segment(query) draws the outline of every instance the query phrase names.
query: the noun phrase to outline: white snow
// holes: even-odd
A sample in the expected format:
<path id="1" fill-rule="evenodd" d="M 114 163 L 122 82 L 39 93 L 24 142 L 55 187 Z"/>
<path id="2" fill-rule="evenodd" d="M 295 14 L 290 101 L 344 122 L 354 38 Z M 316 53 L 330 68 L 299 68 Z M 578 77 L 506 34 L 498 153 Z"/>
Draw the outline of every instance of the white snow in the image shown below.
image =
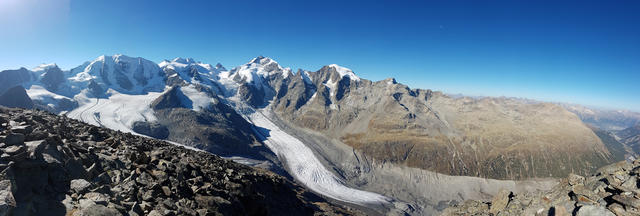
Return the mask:
<path id="1" fill-rule="evenodd" d="M 52 108 L 55 108 L 60 100 L 67 99 L 71 101 L 71 98 L 57 94 L 51 92 L 39 85 L 31 85 L 26 91 L 28 95 L 32 100 L 41 102 Z"/>
<path id="2" fill-rule="evenodd" d="M 57 67 L 58 66 L 54 63 L 50 63 L 52 64 L 42 64 L 37 67 L 35 67 L 32 71 L 38 75 L 38 76 L 45 72 L 46 71 L 53 68 Z"/>
<path id="3" fill-rule="evenodd" d="M 247 83 L 255 84 L 260 86 L 265 78 L 272 75 L 280 73 L 285 79 L 288 75 L 287 70 L 290 72 L 290 69 L 283 68 L 275 61 L 267 57 L 256 57 L 248 63 L 244 65 L 234 68 L 230 76 L 234 76 L 237 74 L 241 79 L 245 79 Z"/>
<path id="4" fill-rule="evenodd" d="M 380 204 L 391 203 L 391 199 L 381 195 L 374 193 L 355 189 L 345 186 L 341 180 L 328 170 L 324 166 L 307 146 L 303 142 L 281 130 L 280 128 L 270 121 L 268 117 L 258 110 L 245 116 L 256 126 L 268 129 L 268 132 L 258 131 L 256 133 L 266 139 L 264 142 L 283 162 L 287 166 L 290 173 L 295 179 L 314 191 L 334 199 L 346 202 L 363 205 Z"/>
<path id="5" fill-rule="evenodd" d="M 331 80 L 326 83 L 323 83 L 328 89 L 329 87 L 330 95 L 333 97 L 335 94 L 336 89 L 337 91 L 336 85 L 337 87 L 337 81 L 333 81 Z"/>
<path id="6" fill-rule="evenodd" d="M 190 100 L 192 105 L 192 109 L 195 111 L 199 111 L 210 106 L 211 104 L 215 102 L 215 99 L 202 92 L 201 92 L 196 89 L 191 85 L 187 86 L 184 86 L 180 88 L 180 89 L 185 96 Z"/>
<path id="7" fill-rule="evenodd" d="M 28 90 L 26 88 L 27 93 L 32 100 L 36 100 L 45 101 L 53 99 L 54 100 L 67 99 L 71 100 L 71 98 L 56 94 L 51 92 L 39 85 L 31 85 Z"/>
<path id="8" fill-rule="evenodd" d="M 338 64 L 332 64 L 328 66 L 331 67 L 333 67 L 340 75 L 342 77 L 348 76 L 351 80 L 358 81 L 360 81 L 360 78 L 357 76 L 355 74 L 351 69 L 337 65 Z"/>
<path id="9" fill-rule="evenodd" d="M 196 61 L 191 58 L 176 58 L 171 61 L 165 60 L 158 64 L 160 68 L 164 69 L 167 68 L 173 69 L 177 74 L 170 75 L 169 78 L 179 76 L 181 79 L 190 84 L 200 84 L 208 86 L 213 86 L 220 72 L 227 71 L 223 66 L 219 64 L 215 67 L 209 64 L 202 63 Z M 195 74 L 191 73 L 194 68 L 197 73 Z M 199 79 L 194 79 L 197 74 Z"/>
<path id="10" fill-rule="evenodd" d="M 113 90 L 109 90 L 110 97 L 106 99 L 104 98 L 90 98 L 86 96 L 86 91 L 84 91 L 73 98 L 78 102 L 79 107 L 67 113 L 67 116 L 91 124 L 125 132 L 133 132 L 131 129 L 133 123 L 137 121 L 145 121 L 152 122 L 157 120 L 150 105 L 156 98 L 160 96 L 163 92 L 153 92 L 142 95 L 130 95 L 117 92 Z"/>
<path id="11" fill-rule="evenodd" d="M 76 68 L 72 70 L 71 76 L 68 80 L 77 84 L 81 84 L 86 85 L 90 80 L 94 80 L 105 88 L 111 88 L 123 93 L 136 94 L 143 94 L 149 91 L 161 91 L 164 86 L 164 78 L 158 65 L 151 61 L 141 58 L 130 57 L 123 55 L 106 56 L 102 55 L 82 68 Z M 129 90 L 120 85 L 116 78 L 116 74 L 123 75 L 134 87 Z M 139 79 L 145 80 L 146 84 L 139 83 Z"/>

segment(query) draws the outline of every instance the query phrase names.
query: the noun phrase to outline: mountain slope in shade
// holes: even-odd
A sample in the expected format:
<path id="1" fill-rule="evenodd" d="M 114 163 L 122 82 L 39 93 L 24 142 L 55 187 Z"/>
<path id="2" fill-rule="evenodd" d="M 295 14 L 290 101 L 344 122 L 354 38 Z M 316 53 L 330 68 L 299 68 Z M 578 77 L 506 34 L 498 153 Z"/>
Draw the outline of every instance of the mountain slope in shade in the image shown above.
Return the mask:
<path id="1" fill-rule="evenodd" d="M 624 143 L 633 149 L 634 152 L 639 153 L 640 151 L 640 124 L 625 129 L 617 132 L 616 133 L 622 143 Z"/>
<path id="2" fill-rule="evenodd" d="M 23 108 L 30 109 L 34 107 L 34 105 L 32 101 L 27 94 L 26 90 L 21 86 L 19 85 L 6 90 L 1 96 L 0 94 L 0 105 L 13 108 Z"/>
<path id="3" fill-rule="evenodd" d="M 36 79 L 36 77 L 32 72 L 25 68 L 21 68 L 17 70 L 5 70 L 0 73 L 0 94 L 4 93 L 7 90 L 11 88 Z"/>
<path id="4" fill-rule="evenodd" d="M 617 140 L 615 133 L 603 130 L 594 126 L 589 126 L 594 132 L 603 142 L 607 148 L 610 152 L 612 157 L 611 159 L 614 161 L 621 161 L 625 159 L 635 155 L 635 150 L 631 147 L 626 145 L 626 143 Z"/>

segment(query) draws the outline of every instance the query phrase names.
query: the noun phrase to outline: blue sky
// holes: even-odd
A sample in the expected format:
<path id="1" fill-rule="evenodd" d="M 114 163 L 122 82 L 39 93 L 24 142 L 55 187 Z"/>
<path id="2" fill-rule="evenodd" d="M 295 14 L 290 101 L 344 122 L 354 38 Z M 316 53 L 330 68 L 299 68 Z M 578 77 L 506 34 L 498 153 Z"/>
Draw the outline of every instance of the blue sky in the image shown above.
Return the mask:
<path id="1" fill-rule="evenodd" d="M 144 1 L 0 0 L 0 69 L 24 67 L 31 68 L 41 63 L 56 63 L 66 70 L 104 54 L 110 55 L 120 53 L 131 56 L 139 56 L 155 61 L 177 57 L 191 57 L 207 63 L 221 63 L 229 68 L 242 64 L 259 55 L 272 57 L 286 67 L 316 70 L 323 65 L 335 63 L 351 68 L 361 77 L 377 81 L 391 76 L 413 88 L 425 88 L 469 95 L 524 97 L 548 101 L 569 102 L 640 111 L 640 1 L 450 1 L 240 1 Z"/>

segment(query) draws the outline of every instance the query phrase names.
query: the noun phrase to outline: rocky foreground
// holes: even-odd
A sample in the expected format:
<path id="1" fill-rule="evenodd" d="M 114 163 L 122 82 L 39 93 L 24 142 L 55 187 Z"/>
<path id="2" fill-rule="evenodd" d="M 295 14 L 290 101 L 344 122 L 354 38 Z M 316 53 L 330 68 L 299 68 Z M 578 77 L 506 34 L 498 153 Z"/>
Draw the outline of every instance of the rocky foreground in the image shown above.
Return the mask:
<path id="1" fill-rule="evenodd" d="M 190 150 L 160 141 L 93 126 L 65 117 L 34 110 L 9 109 L 0 107 L 0 171 L 0 215 L 316 215 L 361 214 L 355 210 L 345 209 L 331 204 L 284 178 L 269 172 L 238 164 L 208 153 Z"/>
<path id="2" fill-rule="evenodd" d="M 454 206 L 445 210 L 441 215 L 562 215 L 594 216 L 599 215 L 605 216 L 622 215 L 640 215 L 640 191 L 639 187 L 640 165 L 640 159 L 632 162 L 624 161 L 603 167 L 597 170 L 595 175 L 587 177 L 571 174 L 551 190 L 524 194 L 515 194 L 509 191 L 502 190 L 489 202 L 470 200 L 460 205 Z"/>

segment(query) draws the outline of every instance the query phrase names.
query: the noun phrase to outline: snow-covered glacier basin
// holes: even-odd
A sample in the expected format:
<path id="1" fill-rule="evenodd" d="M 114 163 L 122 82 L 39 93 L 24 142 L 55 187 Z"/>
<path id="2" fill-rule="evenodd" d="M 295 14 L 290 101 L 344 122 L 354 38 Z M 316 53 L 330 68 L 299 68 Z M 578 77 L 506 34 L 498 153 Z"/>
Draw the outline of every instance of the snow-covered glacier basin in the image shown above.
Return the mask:
<path id="1" fill-rule="evenodd" d="M 344 183 L 324 166 L 315 155 L 310 148 L 306 146 L 303 142 L 283 131 L 276 125 L 264 114 L 260 110 L 244 114 L 247 119 L 257 127 L 267 129 L 265 130 L 256 130 L 256 133 L 264 139 L 264 143 L 282 160 L 292 176 L 297 180 L 313 191 L 336 200 L 361 205 L 383 205 L 392 202 L 392 199 L 379 194 L 347 187 Z"/>

